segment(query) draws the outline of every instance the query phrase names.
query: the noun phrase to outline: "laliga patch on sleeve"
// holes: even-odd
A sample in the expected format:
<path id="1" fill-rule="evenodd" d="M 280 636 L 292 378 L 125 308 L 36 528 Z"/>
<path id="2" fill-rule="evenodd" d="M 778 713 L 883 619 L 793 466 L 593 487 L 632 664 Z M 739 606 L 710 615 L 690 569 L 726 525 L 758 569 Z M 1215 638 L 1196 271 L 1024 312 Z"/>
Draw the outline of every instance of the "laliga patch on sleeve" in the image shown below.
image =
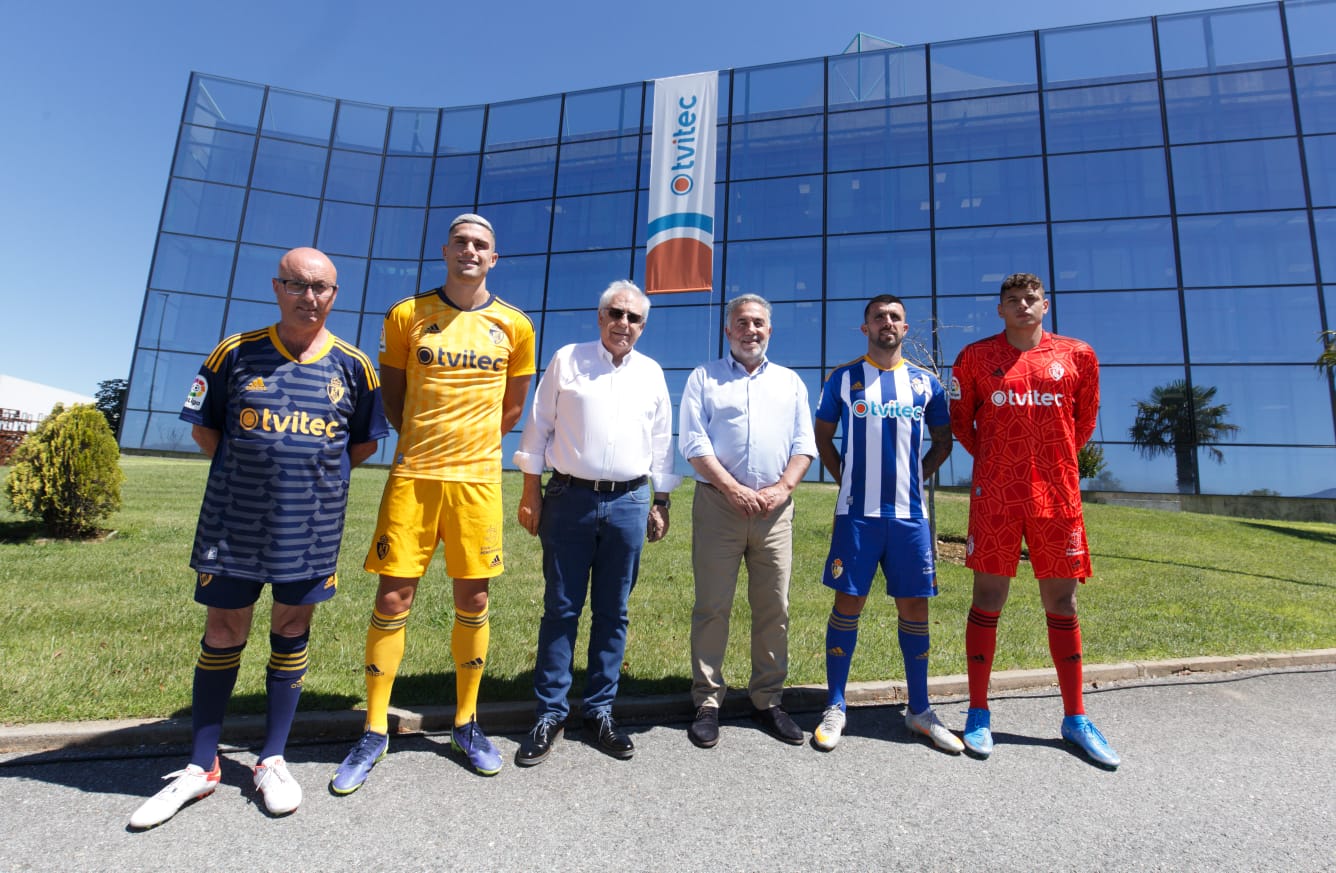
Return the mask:
<path id="1" fill-rule="evenodd" d="M 961 397 L 961 388 L 958 379 L 953 375 L 950 380 L 947 392 L 948 398 L 951 400 L 959 400 Z"/>
<path id="2" fill-rule="evenodd" d="M 185 408 L 190 410 L 197 411 L 201 409 L 208 391 L 208 386 L 206 380 L 201 376 L 197 375 L 195 378 L 185 401 Z"/>

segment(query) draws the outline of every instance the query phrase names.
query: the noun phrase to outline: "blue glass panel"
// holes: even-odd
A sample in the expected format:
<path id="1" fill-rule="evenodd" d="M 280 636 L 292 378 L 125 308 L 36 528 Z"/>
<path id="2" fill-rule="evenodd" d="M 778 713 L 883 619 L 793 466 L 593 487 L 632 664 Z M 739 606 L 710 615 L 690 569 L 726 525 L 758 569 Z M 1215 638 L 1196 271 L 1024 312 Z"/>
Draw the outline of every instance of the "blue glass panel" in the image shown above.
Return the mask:
<path id="1" fill-rule="evenodd" d="M 330 153 L 330 160 L 325 194 L 327 198 L 370 204 L 375 203 L 379 183 L 381 156 L 335 150 Z"/>
<path id="2" fill-rule="evenodd" d="M 814 322 L 798 327 L 811 333 L 813 338 L 825 334 L 825 367 L 829 369 L 855 359 L 867 352 L 867 338 L 861 331 L 867 301 L 881 291 L 870 290 L 857 299 L 833 301 L 824 306 L 824 325 Z M 931 299 L 918 297 L 902 297 L 909 327 L 904 346 L 905 357 L 920 365 L 933 369 L 933 324 Z M 819 397 L 819 393 L 811 398 L 814 404 Z M 807 313 L 813 318 L 819 313 Z"/>
<path id="3" fill-rule="evenodd" d="M 320 196 L 324 181 L 327 150 L 319 147 L 265 138 L 260 139 L 251 185 L 256 188 L 315 197 Z"/>
<path id="4" fill-rule="evenodd" d="M 130 401 L 135 408 L 161 410 L 179 414 L 192 383 L 205 356 L 221 337 L 214 326 L 215 337 L 205 350 L 200 352 L 175 353 L 167 351 L 155 352 L 140 351 L 136 358 Z M 220 326 L 222 317 L 222 308 L 219 300 L 213 323 Z"/>
<path id="5" fill-rule="evenodd" d="M 1162 149 L 1143 149 L 1134 151 L 1106 152 L 1049 157 L 1050 216 L 1055 220 L 1126 217 L 1165 214 L 1169 212 L 1168 184 Z"/>
<path id="6" fill-rule="evenodd" d="M 654 359 L 664 368 L 693 368 L 703 362 L 717 356 L 719 329 L 717 308 L 704 306 L 653 306 L 645 329 L 635 349 Z M 678 415 L 673 415 L 675 423 Z"/>
<path id="7" fill-rule="evenodd" d="M 263 87 L 247 83 L 198 75 L 194 75 L 183 121 L 192 124 L 241 131 L 254 131 L 257 127 L 263 96 Z"/>
<path id="8" fill-rule="evenodd" d="M 1028 33 L 955 42 L 932 44 L 930 60 L 931 91 L 934 98 L 1026 90 L 1035 90 L 1037 83 L 1034 38 Z"/>
<path id="9" fill-rule="evenodd" d="M 355 312 L 361 311 L 367 271 L 367 263 L 366 259 L 334 255 L 329 257 L 336 267 L 339 288 L 334 308 Z M 357 338 L 353 335 L 341 336 L 345 339 L 355 343 Z"/>
<path id="10" fill-rule="evenodd" d="M 425 210 L 414 208 L 382 208 L 377 209 L 372 252 L 373 257 L 416 259 L 422 254 Z"/>
<path id="11" fill-rule="evenodd" d="M 599 296 L 612 281 L 629 278 L 632 264 L 631 250 L 625 249 L 551 255 L 547 293 L 547 307 L 552 308 L 588 308 L 591 314 L 596 307 Z"/>
<path id="12" fill-rule="evenodd" d="M 246 185 L 255 141 L 253 136 L 211 128 L 183 125 L 179 136 L 173 175 L 233 185 Z"/>
<path id="13" fill-rule="evenodd" d="M 155 288 L 170 290 L 181 290 L 222 296 L 226 295 L 235 247 L 233 243 L 179 236 L 163 232 L 159 238 L 149 285 Z"/>
<path id="14" fill-rule="evenodd" d="M 334 146 L 380 153 L 384 151 L 388 118 L 388 107 L 340 101 L 335 129 Z"/>
<path id="15" fill-rule="evenodd" d="M 776 303 L 772 306 L 771 319 L 773 331 L 767 354 L 770 359 L 790 367 L 821 365 L 822 305 L 814 301 Z M 695 364 L 701 363 L 718 354 L 710 355 L 701 355 Z M 712 335 L 718 336 L 718 327 L 712 328 Z M 711 307 L 711 311 L 718 317 L 718 310 Z M 693 345 L 699 347 L 696 340 Z"/>
<path id="16" fill-rule="evenodd" d="M 556 351 L 568 344 L 595 340 L 599 337 L 596 310 L 597 294 L 587 298 L 588 308 L 559 311 L 549 309 L 543 313 L 540 328 L 536 325 L 538 329 L 538 340 L 541 347 L 538 359 L 544 369 Z"/>
<path id="17" fill-rule="evenodd" d="M 162 221 L 162 230 L 235 240 L 245 194 L 243 189 L 216 185 L 184 179 L 173 179 L 170 184 Z"/>
<path id="18" fill-rule="evenodd" d="M 732 116 L 734 121 L 794 114 L 804 114 L 821 111 L 824 105 L 825 79 L 823 59 L 817 59 L 734 71 Z"/>
<path id="19" fill-rule="evenodd" d="M 635 192 L 625 192 L 579 197 L 564 198 L 556 201 L 551 244 L 551 251 L 568 251 L 606 248 L 629 247 L 633 244 L 634 223 L 632 217 L 635 200 Z"/>
<path id="20" fill-rule="evenodd" d="M 388 153 L 396 154 L 431 155 L 435 149 L 438 118 L 440 111 L 436 109 L 418 109 L 394 108 L 391 115 Z"/>
<path id="21" fill-rule="evenodd" d="M 821 176 L 808 176 L 735 183 L 729 188 L 728 237 L 733 240 L 750 238 L 813 235 L 821 234 L 823 193 Z M 717 211 L 716 218 L 723 214 Z M 716 227 L 716 238 L 720 237 Z"/>
<path id="22" fill-rule="evenodd" d="M 1239 142 L 1176 147 L 1171 150 L 1177 211 L 1181 213 L 1237 211 L 1304 207 L 1305 201 L 1303 181 L 1296 140 L 1279 140 Z"/>
<path id="23" fill-rule="evenodd" d="M 542 147 L 487 154 L 483 156 L 482 173 L 479 197 L 480 202 L 495 202 L 540 197 L 550 197 L 553 192 L 553 182 L 557 151 L 555 147 Z"/>
<path id="24" fill-rule="evenodd" d="M 1336 32 L 1336 4 L 1326 0 L 1307 2 L 1303 0 L 1289 0 L 1285 5 L 1285 15 L 1290 41 L 1291 54 L 1296 62 L 1336 59 L 1336 49 L 1331 42 L 1331 34 Z"/>
<path id="25" fill-rule="evenodd" d="M 831 234 L 926 228 L 930 222 L 929 167 L 911 167 L 885 170 L 865 170 L 828 176 L 827 197 L 827 232 Z"/>
<path id="26" fill-rule="evenodd" d="M 1001 332 L 1003 324 L 997 313 L 998 293 L 967 297 L 939 297 L 937 301 L 935 334 L 941 361 L 954 362 L 963 348 L 968 344 Z M 931 312 L 920 312 L 913 318 L 926 326 L 931 323 Z M 861 307 L 857 317 L 861 323 Z"/>
<path id="27" fill-rule="evenodd" d="M 235 299 L 229 302 L 223 334 L 229 336 L 265 327 L 278 321 L 280 313 L 271 291 L 269 303 Z"/>
<path id="28" fill-rule="evenodd" d="M 473 211 L 467 206 L 454 206 L 437 209 L 429 209 L 424 240 L 424 254 L 428 260 L 434 259 L 441 256 L 441 249 L 448 241 L 449 225 L 458 215 Z"/>
<path id="29" fill-rule="evenodd" d="M 865 298 L 885 292 L 900 296 L 930 292 L 932 280 L 932 261 L 930 235 L 925 232 L 865 235 L 847 237 L 831 236 L 827 238 L 827 271 L 826 294 L 828 298 L 858 297 Z"/>
<path id="30" fill-rule="evenodd" d="M 745 293 L 759 294 L 771 302 L 804 299 L 821 299 L 822 249 L 820 237 L 804 239 L 730 243 L 727 247 L 726 280 L 723 297 L 730 299 Z M 716 248 L 716 260 L 726 255 L 722 248 Z"/>
<path id="31" fill-rule="evenodd" d="M 231 285 L 233 299 L 258 301 L 273 305 L 275 298 L 271 280 L 278 275 L 278 264 L 285 250 L 280 248 L 274 248 L 242 244 L 239 248 L 236 266 Z"/>
<path id="32" fill-rule="evenodd" d="M 140 413 L 133 427 L 127 419 L 127 427 L 132 427 L 138 441 L 134 447 L 157 451 L 193 452 L 198 450 L 191 437 L 191 425 L 172 412 L 160 412 L 149 414 Z"/>
<path id="33" fill-rule="evenodd" d="M 222 337 L 219 332 L 223 319 L 225 300 L 221 298 L 155 291 L 149 291 L 145 298 L 145 306 L 137 341 L 138 347 L 193 353 L 201 356 L 194 361 L 196 370 L 202 361 L 202 357 L 212 350 Z M 189 386 L 189 376 L 174 401 L 178 410 Z"/>
<path id="34" fill-rule="evenodd" d="M 486 150 L 502 147 L 530 146 L 557 141 L 561 100 L 559 94 L 528 100 L 492 104 L 487 117 L 486 136 Z"/>
<path id="35" fill-rule="evenodd" d="M 315 240 L 316 218 L 319 201 L 280 194 L 257 191 L 252 191 L 248 203 L 242 237 L 244 241 L 289 248 L 313 245 Z"/>
<path id="36" fill-rule="evenodd" d="M 1170 142 L 1179 143 L 1290 135 L 1296 131 L 1288 74 L 1284 69 L 1259 71 L 1165 80 L 1164 87 L 1165 110 Z"/>
<path id="37" fill-rule="evenodd" d="M 832 171 L 928 163 L 928 141 L 927 106 L 911 105 L 833 114 L 828 117 L 827 168 Z"/>
<path id="38" fill-rule="evenodd" d="M 488 274 L 488 287 L 505 301 L 522 309 L 534 317 L 543 307 L 547 262 L 547 257 L 543 255 L 502 257 Z"/>
<path id="39" fill-rule="evenodd" d="M 1100 414 L 1094 439 L 1101 441 L 1131 443 L 1130 432 L 1136 418 L 1138 402 L 1150 400 L 1155 388 L 1183 380 L 1186 375 L 1181 365 L 1148 366 L 1101 366 L 1100 381 Z M 1110 470 L 1115 475 L 1126 483 L 1129 471 L 1126 467 Z M 1157 490 L 1175 491 L 1172 478 L 1173 463 L 1170 458 L 1170 480 L 1167 486 Z"/>
<path id="40" fill-rule="evenodd" d="M 364 314 L 361 320 L 360 332 L 356 344 L 373 362 L 379 365 L 379 341 L 383 326 L 385 312 Z M 392 434 L 388 441 L 392 446 L 395 440 Z"/>
<path id="41" fill-rule="evenodd" d="M 1231 285 L 1267 285 L 1285 283 L 1313 283 L 1314 273 L 1307 219 L 1303 212 L 1281 212 L 1179 218 L 1179 233 L 1184 287 L 1203 287 Z"/>
<path id="42" fill-rule="evenodd" d="M 1207 72 L 1218 72 L 1247 67 L 1284 65 L 1285 59 L 1284 41 L 1277 6 L 1259 6 L 1159 17 L 1157 23 L 1162 68 L 1165 75 Z"/>
<path id="43" fill-rule="evenodd" d="M 478 180 L 479 155 L 465 155 L 461 156 L 441 157 L 436 160 L 431 192 L 431 206 L 444 206 L 454 204 L 472 204 L 475 198 Z"/>
<path id="44" fill-rule="evenodd" d="M 561 147 L 557 177 L 557 191 L 559 195 L 585 194 L 636 189 L 639 163 L 639 136 L 565 144 Z"/>
<path id="45" fill-rule="evenodd" d="M 1260 490 L 1285 496 L 1329 496 L 1336 483 L 1336 477 L 1332 477 L 1332 450 L 1328 448 L 1229 447 L 1222 450 L 1226 452 L 1226 463 L 1218 465 L 1211 462 L 1204 452 L 1198 452 L 1202 494 L 1234 494 L 1245 495 Z"/>
<path id="46" fill-rule="evenodd" d="M 1240 427 L 1233 441 L 1249 443 L 1328 444 L 1333 443 L 1333 422 L 1330 413 L 1330 397 L 1326 377 L 1309 363 L 1299 366 L 1193 366 L 1194 386 L 1210 385 L 1219 388 L 1213 402 L 1230 406 L 1226 419 Z M 1222 441 L 1223 450 L 1232 441 Z"/>
<path id="47" fill-rule="evenodd" d="M 995 224 L 1045 220 L 1043 167 L 1041 158 L 1019 158 L 1005 160 L 936 166 L 934 173 L 934 192 L 938 227 Z"/>
<path id="48" fill-rule="evenodd" d="M 481 148 L 482 133 L 485 115 L 485 107 L 480 106 L 461 108 L 449 108 L 442 110 L 437 151 L 439 155 L 479 152 Z"/>
<path id="49" fill-rule="evenodd" d="M 332 99 L 271 88 L 265 106 L 263 132 L 268 135 L 320 145 L 328 145 L 331 134 L 335 105 Z"/>
<path id="50" fill-rule="evenodd" d="M 1154 38 L 1150 18 L 1103 24 L 1050 30 L 1039 33 L 1045 84 L 1050 87 L 1062 84 L 1107 82 L 1152 78 L 1156 73 Z"/>
<path id="51" fill-rule="evenodd" d="M 1304 133 L 1336 133 L 1336 64 L 1313 67 L 1301 67 L 1294 70 L 1295 89 Z"/>
<path id="52" fill-rule="evenodd" d="M 974 160 L 1039 154 L 1041 150 L 1041 131 L 1037 94 L 1026 93 L 933 103 L 932 109 L 933 153 L 937 162 Z"/>
<path id="53" fill-rule="evenodd" d="M 1327 206 L 1336 206 L 1336 136 L 1305 137 L 1305 147 L 1312 205 L 1316 207 Z"/>
<path id="54" fill-rule="evenodd" d="M 731 178 L 738 179 L 820 172 L 823 164 L 823 142 L 824 128 L 822 116 L 806 116 L 734 125 L 731 132 L 731 162 L 728 167 Z"/>
<path id="55" fill-rule="evenodd" d="M 1152 459 L 1145 459 L 1129 444 L 1099 443 L 1104 452 L 1106 467 L 1098 479 L 1083 481 L 1083 486 L 1099 491 L 1156 492 L 1176 492 L 1174 457 L 1162 455 Z M 1094 442 L 1099 442 L 1098 429 Z M 956 452 L 953 457 L 962 453 Z"/>
<path id="56" fill-rule="evenodd" d="M 447 271 L 443 259 L 422 261 L 418 284 L 420 288 L 428 289 L 442 287 L 447 279 Z"/>
<path id="57" fill-rule="evenodd" d="M 1316 289 L 1312 287 L 1281 287 L 1273 288 L 1187 290 L 1185 294 L 1189 347 L 1194 364 L 1211 363 L 1310 363 L 1315 356 L 1312 351 L 1315 328 L 1320 322 Z"/>
<path id="58" fill-rule="evenodd" d="M 1184 359 L 1178 296 L 1174 290 L 1106 292 L 1096 294 L 1060 293 L 1053 295 L 1051 317 L 1054 331 L 1089 343 L 1095 350 L 1102 364 L 1181 364 Z"/>
<path id="59" fill-rule="evenodd" d="M 427 158 L 390 156 L 385 158 L 378 203 L 382 206 L 426 206 L 432 170 L 432 158 Z"/>
<path id="60" fill-rule="evenodd" d="M 398 301 L 416 294 L 419 290 L 426 291 L 432 286 L 428 284 L 420 284 L 418 261 L 396 261 L 372 260 L 367 282 L 366 300 L 364 311 L 370 313 L 385 313 Z"/>
<path id="61" fill-rule="evenodd" d="M 1050 153 L 1057 152 L 1158 145 L 1163 141 L 1158 85 L 1152 82 L 1055 91 L 1044 94 L 1047 149 Z"/>
<path id="62" fill-rule="evenodd" d="M 1052 287 L 1058 290 L 1113 290 L 1175 287 L 1176 268 L 1174 264 L 1172 228 L 1169 219 L 1144 219 L 1142 220 L 1087 222 L 1052 225 L 1052 232 L 1055 278 Z"/>
<path id="63" fill-rule="evenodd" d="M 1313 214 L 1315 235 L 1319 259 L 1324 277 L 1336 277 L 1336 210 L 1314 210 Z M 1336 312 L 1329 308 L 1328 313 L 1329 320 L 1336 320 Z"/>
<path id="64" fill-rule="evenodd" d="M 318 247 L 327 253 L 339 253 L 365 257 L 370 247 L 374 212 L 373 208 L 368 206 L 326 201 L 322 210 L 319 234 Z"/>
<path id="65" fill-rule="evenodd" d="M 1001 280 L 1013 272 L 1029 272 L 1044 276 L 1049 262 L 1047 235 L 1044 227 L 993 227 L 986 228 L 940 231 L 936 232 L 936 251 L 937 265 L 936 290 L 938 294 L 957 294 L 984 293 L 994 299 L 999 292 Z"/>
<path id="66" fill-rule="evenodd" d="M 835 56 L 828 59 L 828 103 L 831 109 L 860 105 L 878 105 L 888 103 L 922 100 L 927 92 L 925 61 L 926 51 L 922 45 L 881 51 Z"/>
<path id="67" fill-rule="evenodd" d="M 564 109 L 565 117 L 562 124 L 563 140 L 567 141 L 596 137 L 604 137 L 630 133 L 640 133 L 641 103 L 643 86 L 639 84 L 629 84 L 611 88 L 567 94 Z"/>
<path id="68" fill-rule="evenodd" d="M 499 204 L 483 204 L 478 211 L 491 222 L 497 231 L 497 250 L 504 254 L 518 254 L 541 253 L 548 251 L 549 230 L 551 215 L 551 200 Z"/>

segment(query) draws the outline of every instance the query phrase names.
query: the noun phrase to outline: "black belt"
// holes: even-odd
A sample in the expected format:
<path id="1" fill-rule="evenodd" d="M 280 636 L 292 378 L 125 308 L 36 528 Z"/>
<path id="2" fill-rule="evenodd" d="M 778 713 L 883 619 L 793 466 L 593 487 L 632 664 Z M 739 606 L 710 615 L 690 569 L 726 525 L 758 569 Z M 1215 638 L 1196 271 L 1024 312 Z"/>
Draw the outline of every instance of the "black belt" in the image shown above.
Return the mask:
<path id="1" fill-rule="evenodd" d="M 589 489 L 601 493 L 621 493 L 638 489 L 648 482 L 648 476 L 644 475 L 631 480 L 622 481 L 606 480 L 590 480 L 572 476 L 558 472 L 554 472 L 549 481 L 561 484 L 569 484 Z"/>

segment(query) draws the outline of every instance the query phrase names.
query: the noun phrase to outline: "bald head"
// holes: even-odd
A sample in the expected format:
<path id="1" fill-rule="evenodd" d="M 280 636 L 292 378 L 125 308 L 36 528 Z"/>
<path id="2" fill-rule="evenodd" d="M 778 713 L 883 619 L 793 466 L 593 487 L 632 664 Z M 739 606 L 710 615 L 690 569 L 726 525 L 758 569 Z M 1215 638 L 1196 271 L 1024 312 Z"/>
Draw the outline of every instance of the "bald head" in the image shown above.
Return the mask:
<path id="1" fill-rule="evenodd" d="M 330 284 L 337 284 L 337 272 L 333 262 L 322 252 L 312 247 L 298 247 L 288 251 L 280 258 L 278 277 L 282 279 L 307 279 L 306 273 L 318 273 L 323 280 Z"/>

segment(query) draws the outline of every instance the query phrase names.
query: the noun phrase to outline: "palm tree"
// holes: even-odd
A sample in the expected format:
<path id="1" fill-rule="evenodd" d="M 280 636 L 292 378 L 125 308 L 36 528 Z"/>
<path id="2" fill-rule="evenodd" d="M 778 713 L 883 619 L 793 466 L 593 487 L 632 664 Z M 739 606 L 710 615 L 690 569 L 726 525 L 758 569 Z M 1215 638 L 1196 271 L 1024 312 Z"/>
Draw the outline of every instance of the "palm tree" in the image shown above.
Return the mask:
<path id="1" fill-rule="evenodd" d="M 1217 463 L 1223 463 L 1223 453 L 1213 445 L 1207 445 L 1233 436 L 1241 428 L 1225 421 L 1229 408 L 1228 404 L 1213 402 L 1217 387 L 1193 385 L 1189 391 L 1187 380 L 1180 379 L 1153 389 L 1149 400 L 1137 402 L 1137 415 L 1130 432 L 1131 439 L 1143 457 L 1150 458 L 1163 454 L 1171 454 L 1175 457 L 1177 486 L 1181 493 L 1195 493 L 1197 484 L 1194 450 L 1200 446 Z"/>

